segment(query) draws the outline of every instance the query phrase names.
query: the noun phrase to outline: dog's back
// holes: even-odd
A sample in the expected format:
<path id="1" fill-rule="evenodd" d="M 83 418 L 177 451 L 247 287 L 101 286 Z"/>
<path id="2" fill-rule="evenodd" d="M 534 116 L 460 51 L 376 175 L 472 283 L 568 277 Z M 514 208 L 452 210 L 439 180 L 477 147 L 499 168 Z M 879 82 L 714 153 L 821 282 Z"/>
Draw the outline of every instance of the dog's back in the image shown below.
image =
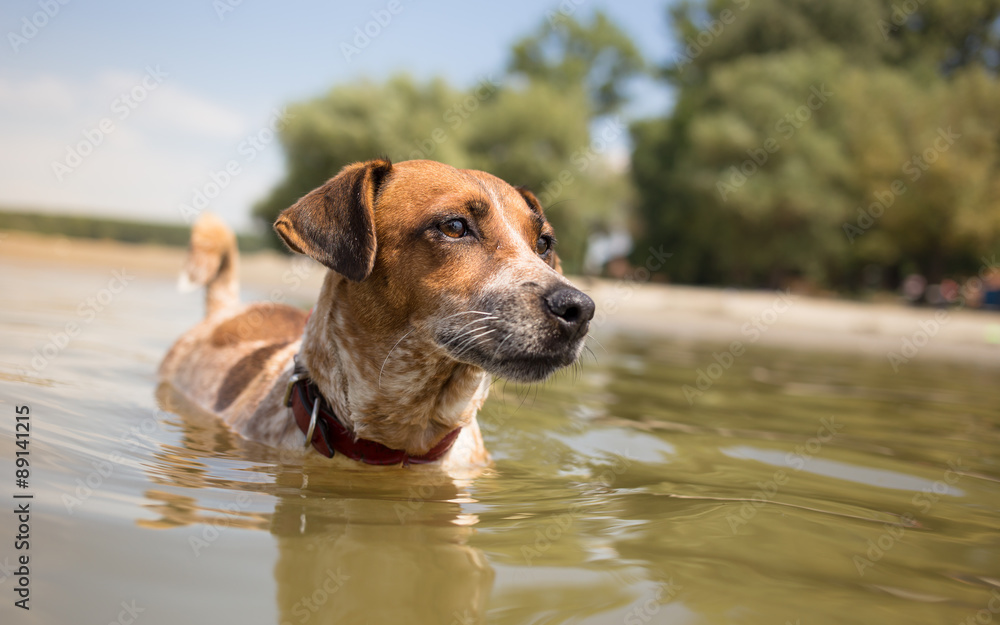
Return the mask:
<path id="1" fill-rule="evenodd" d="M 308 313 L 292 307 L 268 302 L 239 306 L 238 255 L 235 235 L 217 218 L 206 213 L 193 225 L 189 253 L 179 282 L 182 290 L 205 287 L 206 318 L 176 341 L 159 368 L 160 378 L 197 405 L 221 417 L 239 431 L 240 422 L 248 418 L 265 398 L 273 382 L 298 350 Z"/>

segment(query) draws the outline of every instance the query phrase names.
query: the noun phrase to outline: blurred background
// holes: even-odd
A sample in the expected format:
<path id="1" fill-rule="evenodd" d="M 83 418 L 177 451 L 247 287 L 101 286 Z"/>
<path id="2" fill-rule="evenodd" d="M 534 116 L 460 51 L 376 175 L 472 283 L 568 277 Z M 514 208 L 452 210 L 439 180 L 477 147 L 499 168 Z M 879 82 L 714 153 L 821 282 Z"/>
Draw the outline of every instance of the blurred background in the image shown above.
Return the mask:
<path id="1" fill-rule="evenodd" d="M 652 280 L 689 284 L 779 288 L 857 296 L 895 290 L 912 301 L 988 306 L 997 302 L 1000 217 L 1000 0 L 846 0 L 842 1 L 772 0 L 613 3 L 585 0 L 487 4 L 384 2 L 270 4 L 235 0 L 194 0 L 146 6 L 123 2 L 69 3 L 42 0 L 3 3 L 0 18 L 8 33 L 0 73 L 0 228 L 184 245 L 187 224 L 204 209 L 218 213 L 243 234 L 244 250 L 281 246 L 268 227 L 276 214 L 350 162 L 384 155 L 397 160 L 425 158 L 489 171 L 538 193 L 560 236 L 560 255 L 570 272 L 628 277 L 645 264 Z"/>
<path id="2" fill-rule="evenodd" d="M 0 623 L 110 623 L 132 604 L 144 610 L 140 623 L 579 623 L 900 624 L 989 623 L 1000 613 L 1000 314 L 1000 275 L 1000 0 L 801 0 L 416 2 L 405 0 L 343 2 L 6 0 L 0 9 L 0 253 L 0 415 L 0 472 L 14 489 L 14 404 L 31 406 L 32 612 L 0 601 Z M 496 469 L 474 480 L 433 484 L 417 472 L 332 471 L 316 453 L 298 457 L 242 439 L 158 386 L 157 367 L 175 340 L 202 318 L 201 294 L 174 290 L 193 219 L 210 210 L 239 231 L 244 299 L 313 307 L 326 270 L 306 258 L 286 256 L 269 228 L 276 214 L 351 162 L 376 157 L 431 159 L 487 171 L 535 191 L 556 228 L 564 269 L 598 303 L 581 364 L 532 387 L 499 382 L 477 417 Z M 13 539 L 0 552 L 0 586 L 14 571 Z M 1 514 L 0 536 L 15 536 L 16 515 Z"/>

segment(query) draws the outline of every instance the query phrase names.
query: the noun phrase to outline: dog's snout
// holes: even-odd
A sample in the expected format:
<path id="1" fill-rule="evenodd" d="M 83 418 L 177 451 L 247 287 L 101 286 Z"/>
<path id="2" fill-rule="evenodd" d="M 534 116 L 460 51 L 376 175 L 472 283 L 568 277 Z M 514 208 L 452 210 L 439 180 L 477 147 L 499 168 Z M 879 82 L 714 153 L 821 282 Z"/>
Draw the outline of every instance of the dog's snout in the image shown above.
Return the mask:
<path id="1" fill-rule="evenodd" d="M 595 305 L 592 299 L 577 289 L 563 286 L 545 295 L 544 299 L 549 311 L 563 323 L 573 328 L 580 326 L 592 319 L 595 311 Z"/>

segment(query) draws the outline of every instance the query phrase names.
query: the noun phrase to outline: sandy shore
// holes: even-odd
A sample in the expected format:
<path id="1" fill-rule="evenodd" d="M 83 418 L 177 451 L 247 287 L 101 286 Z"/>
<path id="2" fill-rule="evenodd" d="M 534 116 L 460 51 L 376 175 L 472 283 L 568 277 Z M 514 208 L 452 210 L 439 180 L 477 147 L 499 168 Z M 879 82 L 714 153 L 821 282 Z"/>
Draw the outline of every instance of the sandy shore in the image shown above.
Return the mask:
<path id="1" fill-rule="evenodd" d="M 598 312 L 594 322 L 595 333 L 622 331 L 652 334 L 684 341 L 711 343 L 725 349 L 737 340 L 744 349 L 753 345 L 866 354 L 902 366 L 908 361 L 930 359 L 1000 367 L 1000 313 L 972 310 L 915 308 L 892 304 L 874 304 L 809 297 L 792 293 L 728 290 L 582 278 L 573 280 L 597 301 Z M 111 269 L 125 267 L 140 277 L 173 280 L 182 264 L 185 252 L 176 248 L 66 238 L 0 231 L 0 263 L 10 268 L 25 264 Z M 293 273 L 303 281 L 295 295 L 309 302 L 317 296 L 325 270 L 316 264 L 293 264 L 291 257 L 274 252 L 260 252 L 241 258 L 241 280 L 265 293 Z"/>

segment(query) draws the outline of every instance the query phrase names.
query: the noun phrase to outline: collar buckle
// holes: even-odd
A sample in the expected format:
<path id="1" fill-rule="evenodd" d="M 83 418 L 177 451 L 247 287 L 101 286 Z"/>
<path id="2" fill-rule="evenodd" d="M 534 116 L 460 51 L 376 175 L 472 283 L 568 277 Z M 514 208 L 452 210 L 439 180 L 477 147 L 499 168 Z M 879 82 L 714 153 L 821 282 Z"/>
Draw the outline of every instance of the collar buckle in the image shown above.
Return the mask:
<path id="1" fill-rule="evenodd" d="M 292 390 L 295 385 L 302 380 L 308 378 L 307 374 L 299 372 L 295 372 L 290 377 L 284 394 L 283 405 L 287 407 L 291 407 Z M 315 408 L 313 412 L 315 416 Z"/>
<path id="2" fill-rule="evenodd" d="M 461 430 L 457 428 L 448 433 L 429 452 L 413 457 L 404 450 L 394 449 L 375 441 L 357 438 L 338 418 L 326 402 L 318 388 L 305 370 L 297 368 L 289 378 L 284 397 L 284 404 L 291 408 L 293 418 L 300 431 L 305 434 L 304 447 L 312 446 L 322 455 L 329 458 L 339 453 L 353 460 L 372 465 L 402 465 L 431 463 L 441 459 L 452 447 Z M 312 398 L 313 404 L 308 403 Z"/>
<path id="3" fill-rule="evenodd" d="M 318 395 L 314 402 L 311 414 L 310 422 L 305 437 L 304 447 L 309 448 L 313 442 L 313 438 L 316 426 L 320 403 L 320 398 Z"/>

